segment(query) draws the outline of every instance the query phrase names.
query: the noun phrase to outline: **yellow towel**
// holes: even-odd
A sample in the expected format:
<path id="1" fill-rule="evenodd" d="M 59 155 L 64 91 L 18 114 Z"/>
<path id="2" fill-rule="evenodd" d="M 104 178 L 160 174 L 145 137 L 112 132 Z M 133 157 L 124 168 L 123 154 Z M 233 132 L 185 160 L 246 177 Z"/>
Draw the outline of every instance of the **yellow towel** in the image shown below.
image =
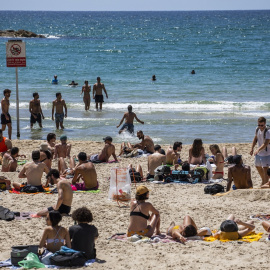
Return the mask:
<path id="1" fill-rule="evenodd" d="M 238 241 L 248 242 L 250 243 L 255 241 L 259 241 L 262 237 L 263 233 L 259 233 L 257 234 L 254 232 L 252 232 L 246 236 L 242 237 L 241 239 L 235 240 L 220 240 L 221 242 Z M 208 236 L 210 237 L 204 237 L 204 241 L 212 242 L 216 240 L 218 240 L 212 236 Z M 217 232 L 216 231 L 212 231 L 213 234 Z"/>

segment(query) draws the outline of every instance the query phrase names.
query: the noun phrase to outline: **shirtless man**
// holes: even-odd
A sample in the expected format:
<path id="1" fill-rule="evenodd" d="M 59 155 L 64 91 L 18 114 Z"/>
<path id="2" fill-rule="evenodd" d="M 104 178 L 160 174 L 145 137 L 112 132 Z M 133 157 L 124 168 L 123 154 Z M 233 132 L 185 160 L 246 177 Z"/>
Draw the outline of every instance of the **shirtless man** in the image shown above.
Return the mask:
<path id="1" fill-rule="evenodd" d="M 99 102 L 100 110 L 102 110 L 102 104 L 104 101 L 102 91 L 103 89 L 105 93 L 107 98 L 108 98 L 108 96 L 107 92 L 103 83 L 100 83 L 100 77 L 97 77 L 97 82 L 98 83 L 94 84 L 93 89 L 93 99 L 95 99 L 96 107 L 97 112 L 98 110 L 98 104 Z"/>
<path id="2" fill-rule="evenodd" d="M 53 101 L 52 112 L 52 119 L 54 122 L 54 108 L 56 108 L 55 116 L 56 128 L 59 129 L 59 122 L 60 124 L 61 129 L 64 129 L 63 123 L 64 119 L 64 116 L 66 119 L 67 115 L 67 109 L 66 105 L 65 100 L 62 99 L 61 93 L 57 92 L 59 93 L 56 93 L 56 100 Z M 65 109 L 65 115 L 63 110 L 63 109 Z"/>
<path id="3" fill-rule="evenodd" d="M 251 178 L 251 170 L 249 166 L 243 164 L 242 156 L 236 154 L 233 158 L 233 163 L 236 164 L 228 168 L 228 176 L 227 191 L 229 191 L 231 187 L 232 181 L 234 181 L 234 186 L 235 184 L 236 189 L 245 189 L 252 188 L 253 184 Z"/>
<path id="4" fill-rule="evenodd" d="M 109 159 L 111 155 L 112 155 L 116 162 L 118 162 L 115 152 L 115 147 L 112 143 L 112 139 L 110 136 L 106 136 L 108 137 L 103 138 L 105 145 L 103 149 L 100 154 L 93 154 L 88 157 L 88 159 L 92 162 L 98 163 L 101 162 L 108 162 Z"/>
<path id="5" fill-rule="evenodd" d="M 72 183 L 77 189 L 78 190 L 97 190 L 98 188 L 97 174 L 94 166 L 93 163 L 88 161 L 86 153 L 82 152 L 81 151 L 78 155 L 79 164 L 75 167 L 74 172 L 74 176 L 72 182 Z M 79 183 L 80 177 L 83 181 L 83 183 Z"/>
<path id="6" fill-rule="evenodd" d="M 137 148 L 143 150 L 146 155 L 148 153 L 153 154 L 154 152 L 154 144 L 152 140 L 149 136 L 143 134 L 143 131 L 139 130 L 137 133 L 137 136 L 141 141 L 142 139 L 141 143 L 139 143 L 131 146 L 134 148 Z"/>
<path id="7" fill-rule="evenodd" d="M 17 159 L 16 159 L 19 155 L 19 148 L 15 147 L 12 147 L 10 153 L 6 152 L 3 157 L 2 168 L 2 172 L 15 172 L 17 168 Z"/>
<path id="8" fill-rule="evenodd" d="M 169 147 L 166 152 L 166 164 L 172 165 L 174 164 L 178 164 L 178 159 L 180 159 L 180 154 L 177 152 L 181 151 L 182 147 L 182 142 L 175 142 L 173 146 L 173 148 Z"/>
<path id="9" fill-rule="evenodd" d="M 84 100 L 85 107 L 85 111 L 90 110 L 90 100 L 91 102 L 90 96 L 91 86 L 88 85 L 88 81 L 83 82 L 85 83 L 83 87 L 82 88 L 81 94 L 84 93 L 83 102 Z"/>
<path id="10" fill-rule="evenodd" d="M 5 131 L 6 125 L 8 126 L 8 136 L 11 141 L 12 129 L 11 117 L 9 113 L 9 108 L 10 104 L 9 100 L 11 92 L 11 90 L 7 89 L 6 88 L 3 92 L 4 97 L 1 102 L 2 111 L 1 116 L 2 131 Z"/>
<path id="11" fill-rule="evenodd" d="M 47 175 L 47 182 L 50 182 L 53 186 L 53 184 L 57 184 L 58 195 L 58 199 L 56 205 L 52 206 L 37 213 L 37 216 L 45 216 L 51 211 L 56 210 L 60 212 L 60 214 L 64 215 L 68 215 L 70 213 L 73 197 L 73 192 L 69 182 L 66 179 L 60 178 L 59 171 L 55 169 L 52 169 Z"/>
<path id="12" fill-rule="evenodd" d="M 32 152 L 32 156 L 33 162 L 29 162 L 24 165 L 23 168 L 19 174 L 19 178 L 27 178 L 27 184 L 30 185 L 34 186 L 38 188 L 39 192 L 43 192 L 44 191 L 41 180 L 44 171 L 47 175 L 49 172 L 49 170 L 47 166 L 42 162 L 40 162 L 40 152 L 37 150 L 33 151 Z M 19 183 L 13 183 L 14 188 L 18 190 L 22 189 L 21 188 L 21 184 Z"/>
<path id="13" fill-rule="evenodd" d="M 161 164 L 166 164 L 166 156 L 160 153 L 161 147 L 160 145 L 155 145 L 154 147 L 155 153 L 151 155 L 148 156 L 148 170 L 147 179 L 155 178 L 154 177 L 154 171 L 157 167 L 163 165 Z"/>
<path id="14" fill-rule="evenodd" d="M 121 125 L 125 118 L 125 122 L 124 124 L 119 131 L 119 135 L 120 134 L 125 130 L 126 130 L 132 134 L 134 134 L 134 127 L 133 123 L 134 119 L 135 118 L 139 123 L 144 124 L 144 122 L 138 119 L 135 113 L 133 112 L 132 111 L 132 107 L 130 104 L 128 107 L 128 112 L 125 113 L 118 126 L 117 127 L 118 129 L 120 125 Z"/>
<path id="15" fill-rule="evenodd" d="M 29 111 L 31 115 L 30 120 L 30 124 L 32 129 L 34 123 L 38 122 L 38 123 L 41 129 L 42 127 L 42 119 L 44 119 L 44 116 L 40 105 L 39 94 L 35 92 L 34 94 L 33 92 L 33 97 L 34 99 L 29 102 Z"/>

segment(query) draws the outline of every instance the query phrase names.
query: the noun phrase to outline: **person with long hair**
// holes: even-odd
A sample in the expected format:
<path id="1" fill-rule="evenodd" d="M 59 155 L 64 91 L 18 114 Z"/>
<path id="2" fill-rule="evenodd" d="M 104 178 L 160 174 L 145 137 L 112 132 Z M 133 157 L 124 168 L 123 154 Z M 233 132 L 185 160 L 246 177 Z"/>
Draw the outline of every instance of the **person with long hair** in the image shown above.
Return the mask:
<path id="1" fill-rule="evenodd" d="M 197 138 L 198 139 L 195 139 L 192 146 L 189 150 L 189 157 L 188 162 L 191 164 L 196 165 L 201 164 L 205 164 L 206 162 L 205 154 L 205 150 L 203 146 L 203 143 L 201 139 Z"/>
<path id="2" fill-rule="evenodd" d="M 221 152 L 219 146 L 216 144 L 211 144 L 209 148 L 211 152 L 214 156 L 214 158 L 212 160 L 216 166 L 216 168 L 214 174 L 212 178 L 214 179 L 218 179 L 223 178 L 224 172 L 224 157 Z"/>
<path id="3" fill-rule="evenodd" d="M 159 212 L 150 202 L 146 202 L 149 198 L 149 190 L 145 185 L 141 185 L 137 187 L 135 200 L 131 202 L 130 209 L 130 223 L 128 229 L 127 236 L 130 237 L 136 234 L 138 235 L 150 237 L 156 232 L 156 234 L 160 234 L 160 216 Z"/>

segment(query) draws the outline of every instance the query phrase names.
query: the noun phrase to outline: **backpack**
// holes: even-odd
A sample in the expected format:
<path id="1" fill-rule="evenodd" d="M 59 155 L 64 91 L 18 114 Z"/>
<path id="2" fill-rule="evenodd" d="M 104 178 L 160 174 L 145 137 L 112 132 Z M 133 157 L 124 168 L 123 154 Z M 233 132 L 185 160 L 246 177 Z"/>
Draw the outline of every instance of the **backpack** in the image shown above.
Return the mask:
<path id="1" fill-rule="evenodd" d="M 39 191 L 40 190 L 36 187 L 28 184 L 26 185 L 23 187 L 22 187 L 20 191 L 22 192 L 29 193 L 38 193 Z"/>
<path id="2" fill-rule="evenodd" d="M 142 180 L 142 178 L 139 172 L 136 172 L 135 169 L 130 169 L 129 171 L 131 182 L 135 183 L 137 182 L 141 182 Z"/>
<path id="3" fill-rule="evenodd" d="M 58 251 L 56 254 L 50 257 L 50 261 L 52 265 L 69 267 L 78 266 L 82 267 L 83 265 L 84 267 L 85 263 L 87 260 L 83 253 L 83 252 L 67 253 Z"/>
<path id="4" fill-rule="evenodd" d="M 214 195 L 218 193 L 224 192 L 224 187 L 222 185 L 218 184 L 214 184 L 212 185 L 208 185 L 204 188 L 204 192 L 205 194 L 209 194 Z"/>
<path id="5" fill-rule="evenodd" d="M 270 126 L 268 125 L 266 125 L 266 128 L 265 128 L 263 136 L 263 137 L 265 141 L 266 135 L 266 133 L 269 129 L 270 131 Z M 256 137 L 259 130 L 259 127 L 257 127 L 255 133 Z M 267 147 L 266 146 L 265 151 L 267 151 Z"/>
<path id="6" fill-rule="evenodd" d="M 11 261 L 12 265 L 19 266 L 18 262 L 22 261 L 26 256 L 30 253 L 38 254 L 38 245 L 27 245 L 23 246 L 12 246 L 11 257 Z"/>
<path id="7" fill-rule="evenodd" d="M 3 220 L 10 221 L 14 219 L 15 219 L 15 217 L 14 213 L 7 208 L 5 208 L 2 206 L 0 206 L 0 220 Z"/>

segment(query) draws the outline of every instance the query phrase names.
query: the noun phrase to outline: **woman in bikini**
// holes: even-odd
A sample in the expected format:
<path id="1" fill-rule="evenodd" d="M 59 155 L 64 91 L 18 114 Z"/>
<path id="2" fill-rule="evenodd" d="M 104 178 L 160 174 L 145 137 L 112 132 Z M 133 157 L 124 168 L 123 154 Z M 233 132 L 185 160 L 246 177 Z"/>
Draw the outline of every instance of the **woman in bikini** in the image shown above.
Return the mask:
<path id="1" fill-rule="evenodd" d="M 195 139 L 192 146 L 189 150 L 189 157 L 188 161 L 190 164 L 197 165 L 205 164 L 206 162 L 205 154 L 205 150 L 203 146 L 203 143 L 201 139 Z"/>
<path id="2" fill-rule="evenodd" d="M 70 248 L 71 248 L 70 236 L 66 228 L 63 227 L 58 225 L 62 218 L 61 214 L 57 211 L 53 210 L 47 214 L 46 221 L 48 227 L 46 227 L 43 233 L 39 246 L 40 249 L 45 248 L 46 248 L 45 252 L 43 253 L 43 257 L 41 261 L 45 264 L 50 264 L 49 262 L 49 258 L 55 252 L 60 250 L 61 246 L 65 245 Z"/>
<path id="3" fill-rule="evenodd" d="M 157 235 L 160 234 L 160 218 L 159 211 L 154 208 L 152 204 L 146 201 L 149 197 L 149 191 L 147 187 L 143 185 L 137 187 L 136 194 L 136 200 L 131 202 L 130 210 L 130 223 L 128 229 L 127 236 L 129 237 L 136 234 L 138 235 L 150 237 L 154 234 L 155 230 Z M 151 216 L 150 214 L 151 211 Z M 148 224 L 149 221 L 149 226 Z"/>
<path id="4" fill-rule="evenodd" d="M 53 157 L 49 149 L 48 149 L 49 147 L 47 143 L 41 143 L 40 148 L 40 162 L 41 162 L 45 163 L 48 168 L 51 169 L 52 163 L 52 157 Z"/>
<path id="5" fill-rule="evenodd" d="M 55 148 L 56 135 L 53 133 L 48 133 L 47 138 L 47 142 L 49 146 L 48 147 L 53 157 L 54 154 Z"/>
<path id="6" fill-rule="evenodd" d="M 214 157 L 212 160 L 216 166 L 216 168 L 214 174 L 212 178 L 214 179 L 218 179 L 223 178 L 224 172 L 224 157 L 221 152 L 219 146 L 217 144 L 213 144 L 212 146 L 211 144 L 209 148 Z M 210 162 L 212 161 L 210 160 L 209 160 Z"/>

